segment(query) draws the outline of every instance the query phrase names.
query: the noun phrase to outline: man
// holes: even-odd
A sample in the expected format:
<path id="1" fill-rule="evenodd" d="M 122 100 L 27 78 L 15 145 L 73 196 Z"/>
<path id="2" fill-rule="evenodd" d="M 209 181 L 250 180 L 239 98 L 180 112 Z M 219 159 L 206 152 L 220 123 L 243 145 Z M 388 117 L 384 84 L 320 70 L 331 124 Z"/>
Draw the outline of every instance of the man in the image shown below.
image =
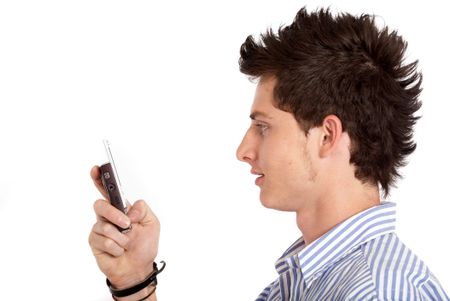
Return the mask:
<path id="1" fill-rule="evenodd" d="M 405 165 L 405 158 L 413 152 L 416 146 L 412 139 L 413 126 L 417 119 L 414 115 L 422 104 L 418 100 L 422 76 L 416 70 L 417 61 L 406 66 L 402 63 L 406 45 L 400 36 L 386 28 L 379 30 L 375 25 L 373 17 L 366 15 L 357 17 L 345 14 L 333 16 L 327 9 L 309 13 L 303 8 L 298 13 L 293 23 L 275 33 L 271 30 L 262 36 L 261 43 L 249 36 L 241 48 L 240 70 L 258 81 L 250 116 L 251 124 L 237 151 L 238 159 L 249 164 L 260 189 L 260 200 L 265 207 L 285 211 L 294 211 L 297 215 L 297 225 L 303 236 L 287 249 L 275 265 L 280 276 L 259 295 L 258 300 L 449 300 L 438 281 L 422 262 L 395 235 L 395 203 L 380 203 L 380 187 L 386 197 L 399 175 L 398 168 Z M 114 289 L 121 290 L 139 284 L 156 269 L 153 263 L 157 253 L 159 229 L 158 219 L 143 201 L 135 202 L 127 216 L 116 210 L 104 200 L 99 200 L 94 204 L 98 220 L 91 233 L 90 243 L 100 269 L 105 273 Z M 157 300 L 152 285 L 120 300 Z M 94 167 L 91 175 L 100 191 L 105 195 L 100 182 L 98 167 Z M 125 228 L 131 223 L 134 227 L 130 233 L 122 234 L 112 224 Z"/>

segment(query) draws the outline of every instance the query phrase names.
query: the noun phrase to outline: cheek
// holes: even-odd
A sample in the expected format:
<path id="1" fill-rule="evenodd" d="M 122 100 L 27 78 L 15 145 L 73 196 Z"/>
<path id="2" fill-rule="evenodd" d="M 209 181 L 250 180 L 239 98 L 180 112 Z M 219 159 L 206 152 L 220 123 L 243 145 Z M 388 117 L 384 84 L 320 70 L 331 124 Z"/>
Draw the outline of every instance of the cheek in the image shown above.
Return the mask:
<path id="1" fill-rule="evenodd" d="M 289 180 L 285 177 L 293 178 L 301 170 L 303 149 L 301 141 L 297 138 L 297 134 L 293 132 L 291 136 L 285 133 L 279 133 L 272 131 L 268 136 L 261 140 L 259 151 L 259 162 L 262 168 L 267 170 L 265 171 L 282 178 L 278 180 L 285 181 Z"/>
<path id="2" fill-rule="evenodd" d="M 297 144 L 283 144 L 276 148 L 271 155 L 272 159 L 272 165 L 273 171 L 276 171 L 276 175 L 278 178 L 278 182 L 293 189 L 306 181 L 306 179 L 311 172 L 311 165 L 308 159 L 305 155 L 301 145 Z"/>
<path id="3" fill-rule="evenodd" d="M 289 140 L 279 138 L 275 135 L 271 135 L 262 140 L 260 145 L 260 149 L 261 155 L 267 158 L 275 159 L 284 158 L 296 147 L 291 144 Z"/>

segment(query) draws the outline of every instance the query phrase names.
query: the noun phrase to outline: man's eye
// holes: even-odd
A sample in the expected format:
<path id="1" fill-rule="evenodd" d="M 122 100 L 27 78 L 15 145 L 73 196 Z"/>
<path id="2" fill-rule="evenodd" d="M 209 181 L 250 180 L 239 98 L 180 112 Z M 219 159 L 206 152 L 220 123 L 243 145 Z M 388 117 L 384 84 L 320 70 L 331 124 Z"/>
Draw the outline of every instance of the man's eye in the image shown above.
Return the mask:
<path id="1" fill-rule="evenodd" d="M 268 126 L 264 124 L 255 124 L 255 125 L 258 129 L 261 134 L 264 134 L 268 128 Z"/>

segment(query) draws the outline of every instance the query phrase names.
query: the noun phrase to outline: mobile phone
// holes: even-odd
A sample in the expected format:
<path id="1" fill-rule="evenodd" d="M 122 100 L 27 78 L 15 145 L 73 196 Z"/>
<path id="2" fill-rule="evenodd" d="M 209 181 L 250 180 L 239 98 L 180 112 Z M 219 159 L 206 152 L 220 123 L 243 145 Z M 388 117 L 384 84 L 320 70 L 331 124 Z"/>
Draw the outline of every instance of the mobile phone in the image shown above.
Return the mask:
<path id="1" fill-rule="evenodd" d="M 110 144 L 108 140 L 103 140 L 104 145 L 108 158 L 108 162 L 100 166 L 102 185 L 103 183 L 104 188 L 108 195 L 110 203 L 116 208 L 126 214 L 128 209 L 125 196 L 123 192 L 122 188 L 116 167 L 114 161 L 111 150 Z M 131 230 L 131 226 L 125 229 L 115 225 L 123 234 Z"/>

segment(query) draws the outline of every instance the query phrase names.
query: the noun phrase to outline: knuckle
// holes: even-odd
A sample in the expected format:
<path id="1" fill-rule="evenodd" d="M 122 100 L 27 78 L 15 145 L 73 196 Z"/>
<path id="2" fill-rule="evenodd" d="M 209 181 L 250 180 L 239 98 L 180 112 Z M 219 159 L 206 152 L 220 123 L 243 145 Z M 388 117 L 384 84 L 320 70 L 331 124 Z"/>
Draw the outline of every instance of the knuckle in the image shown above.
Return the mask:
<path id="1" fill-rule="evenodd" d="M 109 234 L 111 231 L 111 225 L 108 223 L 104 223 L 101 225 L 101 229 L 102 233 L 107 234 Z"/>
<path id="2" fill-rule="evenodd" d="M 123 238 L 123 245 L 124 247 L 128 247 L 128 246 L 130 242 L 130 240 L 128 236 L 124 235 Z"/>
<path id="3" fill-rule="evenodd" d="M 90 234 L 88 238 L 88 243 L 89 241 L 90 246 L 94 246 L 93 245 L 95 238 L 96 228 L 98 224 L 99 223 L 96 223 L 92 226 Z"/>
<path id="4" fill-rule="evenodd" d="M 116 252 L 116 256 L 118 257 L 124 254 L 124 249 L 123 248 L 119 248 Z"/>
<path id="5" fill-rule="evenodd" d="M 101 207 L 103 203 L 103 200 L 99 199 L 95 201 L 93 205 L 95 212 L 98 212 Z"/>
<path id="6" fill-rule="evenodd" d="M 88 242 L 91 247 L 92 247 L 93 243 L 93 233 L 91 232 L 88 238 Z"/>
<path id="7" fill-rule="evenodd" d="M 106 238 L 103 242 L 103 245 L 106 251 L 107 250 L 112 250 L 114 246 L 114 244 L 112 240 L 107 238 L 107 240 Z"/>

